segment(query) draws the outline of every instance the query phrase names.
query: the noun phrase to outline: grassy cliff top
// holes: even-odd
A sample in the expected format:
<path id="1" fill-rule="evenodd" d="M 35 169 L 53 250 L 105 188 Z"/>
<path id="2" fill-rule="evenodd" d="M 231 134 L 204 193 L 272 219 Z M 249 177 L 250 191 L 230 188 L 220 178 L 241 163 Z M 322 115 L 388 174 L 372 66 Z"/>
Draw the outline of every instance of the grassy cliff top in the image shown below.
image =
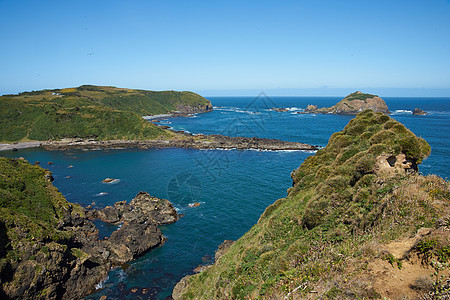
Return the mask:
<path id="1" fill-rule="evenodd" d="M 388 284 L 381 282 L 389 277 L 390 271 L 397 272 L 390 282 L 394 285 L 405 287 L 397 295 L 415 293 L 408 284 L 415 285 L 417 275 L 432 280 L 433 267 L 428 268 L 433 260 L 442 264 L 448 260 L 450 252 L 448 227 L 449 223 L 450 184 L 437 176 L 420 176 L 414 171 L 422 160 L 430 154 L 430 147 L 426 141 L 417 137 L 400 123 L 381 113 L 364 111 L 351 121 L 343 131 L 333 134 L 327 146 L 308 158 L 292 175 L 294 182 L 286 198 L 280 199 L 266 209 L 256 224 L 207 270 L 186 279 L 187 287 L 177 287 L 176 299 L 263 299 L 300 298 L 347 299 L 380 298 Z M 405 246 L 410 254 L 429 259 L 425 267 L 397 254 L 404 250 Z M 428 228 L 431 233 L 425 237 L 410 242 L 421 228 Z M 379 268 L 389 270 L 381 277 L 375 271 Z M 424 293 L 433 288 L 429 285 Z M 393 241 L 401 241 L 399 246 Z"/>
<path id="2" fill-rule="evenodd" d="M 162 114 L 180 110 L 187 111 L 201 111 L 211 107 L 211 103 L 200 95 L 190 92 L 165 91 L 161 92 L 85 85 L 77 88 L 72 88 L 26 92 L 15 95 L 5 95 L 0 97 L 0 141 L 6 142 L 68 138 L 120 139 L 150 139 L 167 136 L 167 132 L 142 119 L 144 115 Z"/>
<path id="3" fill-rule="evenodd" d="M 352 101 L 353 100 L 360 100 L 364 101 L 369 98 L 374 98 L 379 96 L 370 94 L 366 93 L 363 93 L 359 91 L 357 91 L 355 92 L 350 94 L 343 99 L 344 100 Z"/>

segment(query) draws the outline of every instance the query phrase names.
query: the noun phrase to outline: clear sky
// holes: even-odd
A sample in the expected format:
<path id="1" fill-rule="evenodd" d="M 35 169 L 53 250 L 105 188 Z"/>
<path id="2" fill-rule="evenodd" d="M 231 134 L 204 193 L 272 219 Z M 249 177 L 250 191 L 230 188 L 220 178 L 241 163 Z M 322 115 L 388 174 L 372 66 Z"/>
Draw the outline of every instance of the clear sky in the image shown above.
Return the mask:
<path id="1" fill-rule="evenodd" d="M 0 0 L 0 94 L 51 88 L 59 88 L 91 84 L 155 90 L 190 90 L 199 92 L 203 95 L 229 95 L 244 94 L 255 95 L 261 90 L 273 95 L 341 95 L 357 90 L 397 96 L 450 96 L 450 0 L 376 0 L 241 1 L 112 0 L 42 1 Z"/>

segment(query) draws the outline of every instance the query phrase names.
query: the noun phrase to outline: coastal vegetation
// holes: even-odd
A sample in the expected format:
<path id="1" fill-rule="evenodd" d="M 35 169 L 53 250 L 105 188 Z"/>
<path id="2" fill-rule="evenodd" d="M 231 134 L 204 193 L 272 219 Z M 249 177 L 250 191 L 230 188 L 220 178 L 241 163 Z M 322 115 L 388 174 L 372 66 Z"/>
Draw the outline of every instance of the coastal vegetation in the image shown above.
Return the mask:
<path id="1" fill-rule="evenodd" d="M 167 137 L 173 134 L 143 119 L 141 116 L 168 113 L 179 111 L 187 113 L 207 111 L 212 108 L 209 101 L 197 94 L 189 92 L 164 91 L 160 92 L 85 85 L 77 88 L 72 88 L 26 92 L 15 95 L 5 95 L 0 97 L 0 141 L 5 142 L 40 140 L 56 140 L 64 138 L 88 138 L 100 140 L 115 140 L 119 139 L 136 140 L 148 140 L 160 137 Z"/>
<path id="2" fill-rule="evenodd" d="M 231 246 L 226 253 L 217 258 L 215 264 L 198 274 L 185 277 L 174 289 L 173 299 L 307 299 L 311 298 L 332 299 L 373 299 L 429 296 L 437 298 L 449 294 L 448 265 L 450 254 L 450 183 L 434 175 L 424 176 L 418 174 L 417 165 L 430 154 L 430 147 L 426 141 L 418 137 L 398 122 L 383 114 L 367 110 L 357 115 L 343 130 L 332 135 L 327 146 L 305 160 L 303 164 L 291 174 L 294 182 L 286 198 L 280 199 L 268 207 L 254 226 Z"/>

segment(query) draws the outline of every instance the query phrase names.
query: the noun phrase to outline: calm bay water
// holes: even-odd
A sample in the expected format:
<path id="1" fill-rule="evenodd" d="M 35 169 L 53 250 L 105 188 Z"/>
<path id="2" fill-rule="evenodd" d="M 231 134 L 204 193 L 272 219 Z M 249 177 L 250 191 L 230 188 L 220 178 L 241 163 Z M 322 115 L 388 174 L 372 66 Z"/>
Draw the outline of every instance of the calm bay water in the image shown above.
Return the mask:
<path id="1" fill-rule="evenodd" d="M 130 200 L 140 191 L 146 191 L 152 195 L 170 200 L 183 216 L 178 222 L 161 228 L 167 239 L 165 244 L 133 262 L 124 270 L 120 268 L 110 271 L 109 278 L 91 298 L 97 299 L 102 295 L 107 295 L 109 299 L 163 299 L 169 295 L 177 281 L 201 264 L 211 262 L 216 248 L 225 239 L 237 239 L 255 224 L 260 215 L 269 204 L 286 195 L 286 189 L 291 186 L 290 172 L 299 166 L 310 153 L 299 151 L 280 151 L 276 152 L 168 149 L 47 152 L 39 149 L 28 149 L 17 152 L 0 152 L 4 156 L 14 157 L 23 156 L 31 162 L 40 161 L 42 167 L 52 170 L 55 178 L 54 183 L 68 200 L 86 206 L 103 207 L 122 200 Z M 295 113 L 310 104 L 316 104 L 320 107 L 332 105 L 341 99 L 336 97 L 278 97 L 270 98 L 262 96 L 257 98 L 235 97 L 209 98 L 216 107 L 215 111 L 189 118 L 173 118 L 160 122 L 179 130 L 184 130 L 195 133 L 274 138 L 325 146 L 331 134 L 342 129 L 352 117 L 328 115 L 303 115 Z M 450 98 L 385 98 L 394 118 L 401 122 L 416 134 L 426 139 L 432 147 L 432 155 L 420 166 L 420 171 L 426 174 L 436 174 L 443 177 L 450 177 L 448 166 L 450 159 Z M 428 116 L 413 116 L 409 113 L 416 107 L 429 111 Z M 117 184 L 104 184 L 100 182 L 107 177 L 121 179 Z M 290 108 L 289 112 L 275 112 L 268 109 L 275 106 Z M 103 234 L 115 229 L 101 227 Z M 202 203 L 197 207 L 188 207 L 193 202 Z"/>

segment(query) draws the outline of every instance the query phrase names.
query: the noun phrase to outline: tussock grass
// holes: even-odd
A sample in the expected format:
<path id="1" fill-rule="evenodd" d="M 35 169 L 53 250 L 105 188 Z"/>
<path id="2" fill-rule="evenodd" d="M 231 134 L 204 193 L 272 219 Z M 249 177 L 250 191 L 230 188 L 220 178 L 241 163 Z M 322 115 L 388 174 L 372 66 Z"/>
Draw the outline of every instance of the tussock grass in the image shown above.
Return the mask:
<path id="1" fill-rule="evenodd" d="M 343 131 L 333 134 L 327 146 L 305 161 L 292 175 L 294 183 L 286 198 L 280 199 L 266 209 L 256 224 L 228 250 L 214 266 L 203 272 L 190 278 L 182 298 L 187 299 L 266 299 L 292 297 L 308 298 L 313 295 L 328 299 L 338 298 L 345 299 L 377 298 L 380 294 L 358 276 L 364 273 L 370 260 L 381 256 L 380 246 L 399 238 L 410 238 L 421 227 L 435 227 L 449 215 L 449 183 L 436 176 L 420 176 L 415 173 L 378 174 L 375 169 L 376 157 L 381 154 L 391 155 L 406 154 L 407 158 L 418 163 L 430 154 L 430 147 L 423 139 L 416 137 L 401 124 L 380 113 L 366 111 L 361 113 L 347 125 Z M 442 241 L 432 244 L 432 255 L 446 259 L 448 243 Z"/>

